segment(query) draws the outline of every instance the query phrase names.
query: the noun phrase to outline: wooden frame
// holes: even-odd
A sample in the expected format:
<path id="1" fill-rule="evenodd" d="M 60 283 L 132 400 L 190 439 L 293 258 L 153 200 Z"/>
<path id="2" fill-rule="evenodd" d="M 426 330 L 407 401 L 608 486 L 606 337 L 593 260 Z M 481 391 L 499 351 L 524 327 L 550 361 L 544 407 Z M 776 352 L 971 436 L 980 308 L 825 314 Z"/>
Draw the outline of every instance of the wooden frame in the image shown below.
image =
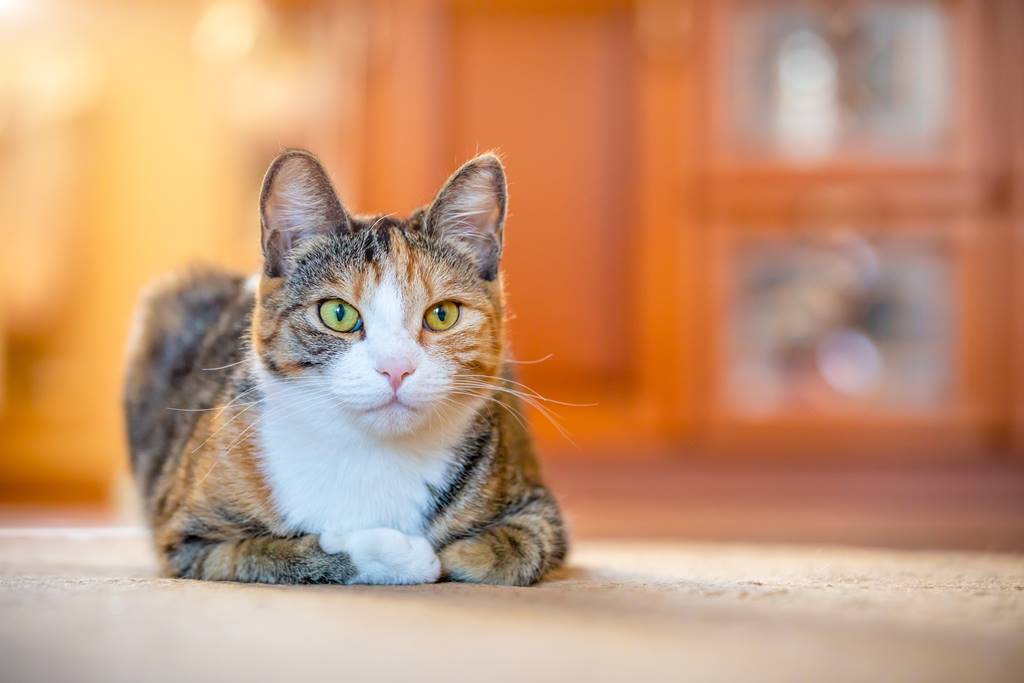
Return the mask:
<path id="1" fill-rule="evenodd" d="M 1024 44 L 1021 40 L 1021 28 L 1024 24 L 1024 5 L 1014 0 L 995 0 L 986 15 L 987 23 L 983 26 L 991 37 L 989 58 L 995 65 L 993 72 L 993 92 L 1001 93 L 1001 104 L 995 107 L 994 127 L 1002 133 L 999 149 L 1003 152 L 999 162 L 1002 172 L 997 174 L 997 184 L 1002 179 L 1003 186 L 995 191 L 996 202 L 1003 202 L 1005 214 L 1003 229 L 1005 233 L 1003 266 L 1011 274 L 1001 296 L 1009 318 L 1002 350 L 1005 360 L 1001 376 L 1009 378 L 1005 393 L 1007 439 L 1010 452 L 1019 459 L 1024 457 L 1024 360 L 1021 355 L 1024 344 L 1024 264 L 1024 72 L 1019 68 L 1024 61 Z"/>

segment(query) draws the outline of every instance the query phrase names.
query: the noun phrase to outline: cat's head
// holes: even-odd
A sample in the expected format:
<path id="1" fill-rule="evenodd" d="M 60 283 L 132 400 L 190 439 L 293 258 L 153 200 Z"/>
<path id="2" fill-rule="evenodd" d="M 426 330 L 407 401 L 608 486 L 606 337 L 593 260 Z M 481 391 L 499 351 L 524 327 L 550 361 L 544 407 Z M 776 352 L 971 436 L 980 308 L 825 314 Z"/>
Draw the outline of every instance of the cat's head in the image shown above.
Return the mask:
<path id="1" fill-rule="evenodd" d="M 308 152 L 292 150 L 280 154 L 267 171 L 260 198 L 264 265 L 254 314 L 252 347 L 267 381 L 309 395 L 306 407 L 337 407 L 338 416 L 381 438 L 403 437 L 466 417 L 478 406 L 489 382 L 499 372 L 503 345 L 503 302 L 499 266 L 507 194 L 504 170 L 498 157 L 487 153 L 468 162 L 452 175 L 431 204 L 402 220 L 391 216 L 357 217 L 346 212 L 320 162 Z"/>

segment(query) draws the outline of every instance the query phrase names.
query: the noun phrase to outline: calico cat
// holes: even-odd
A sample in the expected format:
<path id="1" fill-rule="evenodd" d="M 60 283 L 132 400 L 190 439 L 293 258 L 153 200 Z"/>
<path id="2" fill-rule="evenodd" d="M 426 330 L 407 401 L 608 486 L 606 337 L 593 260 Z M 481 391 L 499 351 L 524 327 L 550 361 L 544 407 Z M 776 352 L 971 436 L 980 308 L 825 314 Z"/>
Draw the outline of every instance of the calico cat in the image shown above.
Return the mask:
<path id="1" fill-rule="evenodd" d="M 450 178 L 430 205 L 401 220 L 388 215 L 357 218 L 343 208 L 321 163 L 308 151 L 286 150 L 267 170 L 260 197 L 263 268 L 250 278 L 197 267 L 152 285 L 140 302 L 129 353 L 124 402 L 132 465 L 165 574 L 178 577 L 249 582 L 406 584 L 450 580 L 515 585 L 530 585 L 563 562 L 568 544 L 557 504 L 541 481 L 504 354 L 504 297 L 499 269 L 507 195 L 503 165 L 489 153 L 469 161 Z"/>

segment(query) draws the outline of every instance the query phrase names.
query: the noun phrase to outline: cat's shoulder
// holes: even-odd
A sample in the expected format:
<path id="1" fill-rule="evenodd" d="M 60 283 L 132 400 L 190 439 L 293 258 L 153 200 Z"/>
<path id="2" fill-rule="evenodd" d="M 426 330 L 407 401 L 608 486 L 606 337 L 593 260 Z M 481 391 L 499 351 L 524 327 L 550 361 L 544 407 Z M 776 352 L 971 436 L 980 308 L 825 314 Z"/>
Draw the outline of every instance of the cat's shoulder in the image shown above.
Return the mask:
<path id="1" fill-rule="evenodd" d="M 194 264 L 170 272 L 150 282 L 140 290 L 137 312 L 143 314 L 158 312 L 162 320 L 168 321 L 167 314 L 185 316 L 213 308 L 218 309 L 235 300 L 243 290 L 253 288 L 253 278 L 210 265 Z"/>
<path id="2" fill-rule="evenodd" d="M 123 398 L 133 465 L 149 492 L 165 459 L 174 455 L 190 434 L 200 413 L 194 410 L 212 407 L 218 395 L 233 381 L 233 373 L 202 371 L 207 368 L 232 368 L 242 358 L 245 329 L 254 297 L 251 284 L 243 276 L 211 267 L 193 266 L 159 278 L 141 292 L 126 353 L 126 372 Z"/>
<path id="3" fill-rule="evenodd" d="M 161 338 L 166 342 L 191 345 L 204 336 L 210 327 L 229 309 L 251 309 L 254 289 L 252 278 L 210 266 L 194 265 L 170 273 L 151 282 L 140 293 L 128 346 L 130 356 Z"/>
<path id="4" fill-rule="evenodd" d="M 256 279 L 213 267 L 196 265 L 171 273 L 149 284 L 140 294 L 127 350 L 129 374 L 154 379 L 153 373 L 162 376 L 184 372 L 202 357 L 207 364 L 217 365 L 234 361 L 242 351 L 239 342 L 247 327 L 254 301 Z"/>

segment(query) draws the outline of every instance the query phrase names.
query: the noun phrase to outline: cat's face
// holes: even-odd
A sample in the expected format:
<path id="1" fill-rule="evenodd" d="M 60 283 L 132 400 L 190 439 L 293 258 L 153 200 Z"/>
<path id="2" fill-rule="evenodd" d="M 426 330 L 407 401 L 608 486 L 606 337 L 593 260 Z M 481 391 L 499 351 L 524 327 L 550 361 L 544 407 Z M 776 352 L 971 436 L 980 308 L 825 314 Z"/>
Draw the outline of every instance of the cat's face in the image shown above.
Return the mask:
<path id="1" fill-rule="evenodd" d="M 353 218 L 344 211 L 319 164 L 308 154 L 288 151 L 270 167 L 261 199 L 265 264 L 253 325 L 253 348 L 268 380 L 298 393 L 295 406 L 336 407 L 340 417 L 381 438 L 401 437 L 448 424 L 474 409 L 501 363 L 503 327 L 502 292 L 497 270 L 505 205 L 505 180 L 499 160 L 489 155 L 473 160 L 452 177 L 431 206 L 401 221 L 390 217 Z"/>

